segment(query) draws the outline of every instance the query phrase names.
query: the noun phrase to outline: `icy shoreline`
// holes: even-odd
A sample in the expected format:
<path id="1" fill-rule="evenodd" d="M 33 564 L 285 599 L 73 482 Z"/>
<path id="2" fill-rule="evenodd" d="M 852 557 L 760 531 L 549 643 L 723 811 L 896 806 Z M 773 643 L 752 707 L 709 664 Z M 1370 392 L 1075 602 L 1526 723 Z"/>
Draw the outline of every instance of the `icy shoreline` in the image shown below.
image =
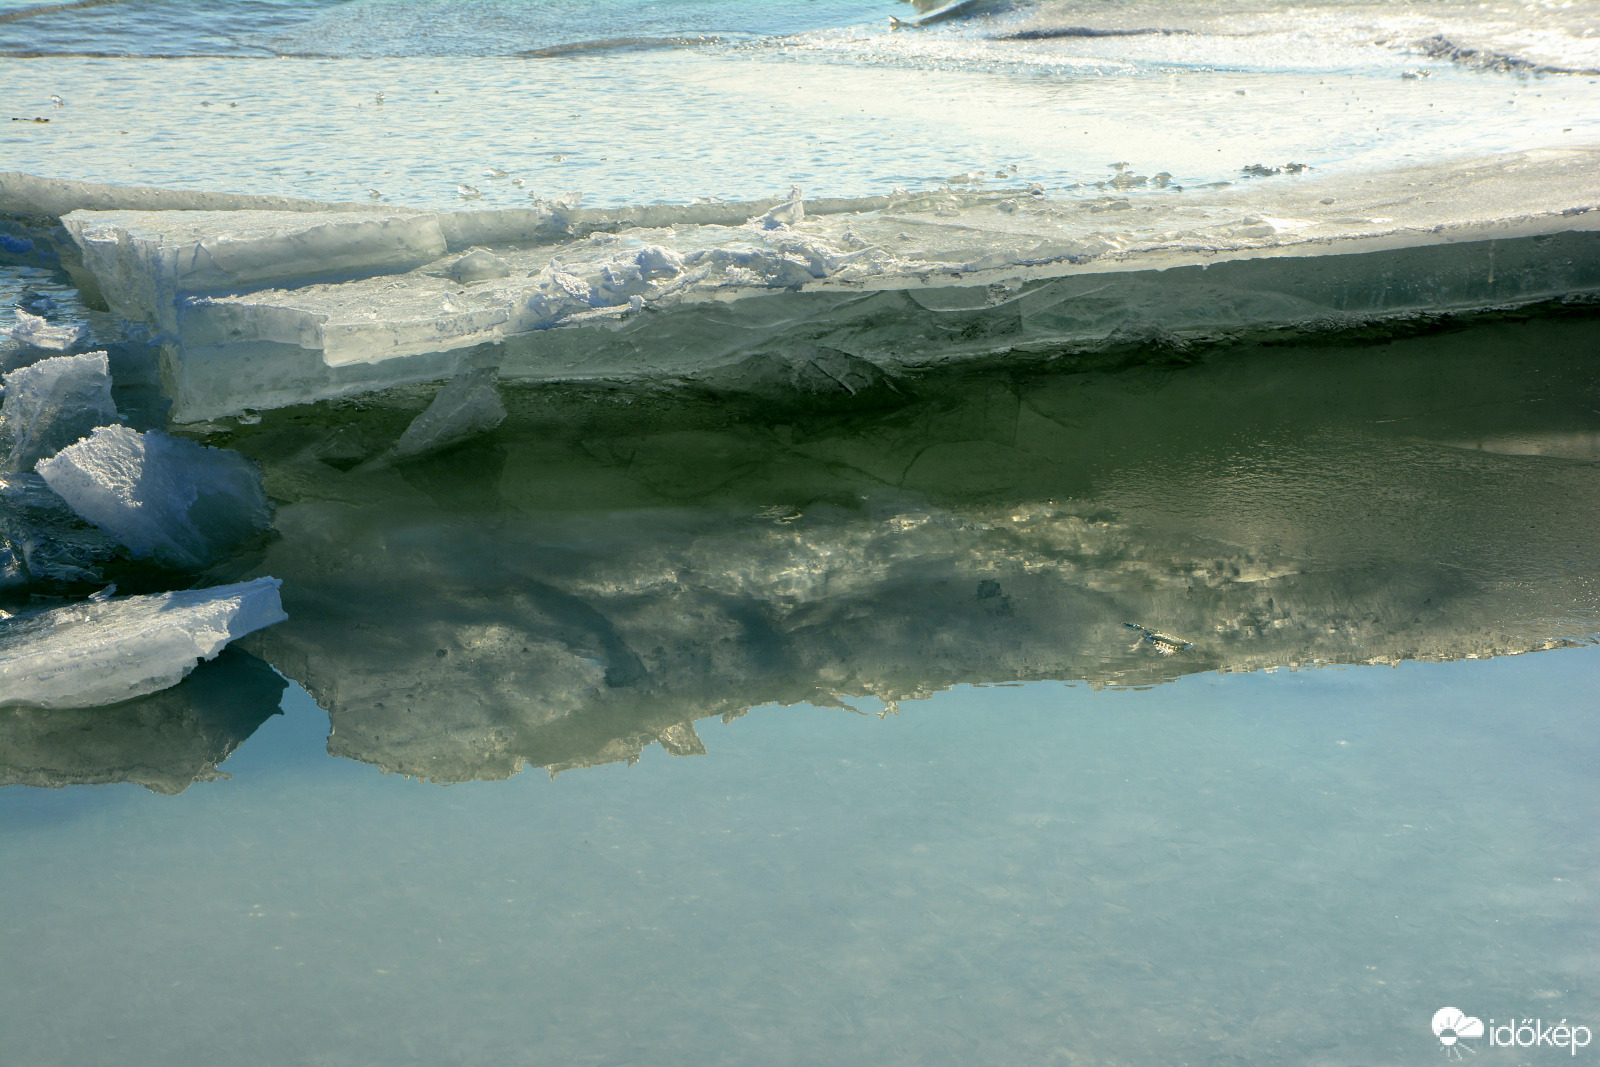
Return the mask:
<path id="1" fill-rule="evenodd" d="M 800 199 L 591 210 L 561 199 L 520 210 L 438 212 L 130 190 L 123 210 L 117 190 L 0 175 L 0 207 L 16 218 L 66 208 L 61 256 L 134 331 L 157 346 L 174 422 L 193 422 L 495 369 L 503 379 L 667 378 L 732 366 L 755 354 L 802 360 L 819 344 L 888 369 L 955 357 L 1058 354 L 1091 348 L 1128 329 L 1185 340 L 1244 330 L 1329 329 L 1393 317 L 1592 297 L 1600 290 L 1600 203 L 1592 184 L 1600 150 L 1551 150 L 1388 174 L 1328 177 L 1286 172 L 1199 190 L 1164 189 L 1168 177 L 1119 173 L 1092 194 L 1052 201 L 1036 190 L 952 187 L 932 193 L 817 202 Z"/>

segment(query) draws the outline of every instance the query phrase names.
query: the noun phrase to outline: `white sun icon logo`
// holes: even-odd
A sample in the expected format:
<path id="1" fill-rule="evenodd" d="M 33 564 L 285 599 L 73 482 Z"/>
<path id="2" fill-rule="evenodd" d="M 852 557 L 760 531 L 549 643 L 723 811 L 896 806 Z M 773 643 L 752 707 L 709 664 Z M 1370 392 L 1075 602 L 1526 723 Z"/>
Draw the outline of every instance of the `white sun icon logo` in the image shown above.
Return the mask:
<path id="1" fill-rule="evenodd" d="M 1462 1059 L 1461 1050 L 1476 1053 L 1477 1049 L 1459 1043 L 1462 1038 L 1482 1038 L 1485 1026 L 1479 1018 L 1466 1015 L 1455 1007 L 1445 1007 L 1438 1010 L 1432 1018 L 1432 1030 L 1439 1039 L 1447 1057 Z"/>

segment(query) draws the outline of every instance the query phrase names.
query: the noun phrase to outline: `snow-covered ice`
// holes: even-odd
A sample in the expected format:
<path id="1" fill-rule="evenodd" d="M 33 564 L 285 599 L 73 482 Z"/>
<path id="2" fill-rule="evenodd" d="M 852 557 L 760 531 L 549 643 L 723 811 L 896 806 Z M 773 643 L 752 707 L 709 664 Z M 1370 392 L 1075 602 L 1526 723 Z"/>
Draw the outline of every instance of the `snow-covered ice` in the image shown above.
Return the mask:
<path id="1" fill-rule="evenodd" d="M 52 357 L 4 375 L 4 398 L 0 405 L 0 446 L 9 445 L 10 452 L 0 463 L 0 473 L 31 472 L 38 462 L 85 437 L 96 428 L 121 421 L 112 397 L 107 354 L 103 351 L 71 356 Z"/>
<path id="2" fill-rule="evenodd" d="M 17 705 L 44 708 L 80 708 L 112 704 L 165 689 L 180 682 L 200 661 L 214 658 L 230 641 L 287 619 L 280 603 L 278 579 L 263 577 L 244 583 L 153 595 L 89 601 L 0 620 L 0 706 Z"/>
<path id="3" fill-rule="evenodd" d="M 123 426 L 107 426 L 38 465 L 40 476 L 81 516 L 115 538 L 139 558 L 151 558 L 166 566 L 195 571 L 221 560 L 270 530 L 271 510 L 263 490 L 259 468 L 238 453 L 212 448 L 154 430 L 144 434 Z"/>

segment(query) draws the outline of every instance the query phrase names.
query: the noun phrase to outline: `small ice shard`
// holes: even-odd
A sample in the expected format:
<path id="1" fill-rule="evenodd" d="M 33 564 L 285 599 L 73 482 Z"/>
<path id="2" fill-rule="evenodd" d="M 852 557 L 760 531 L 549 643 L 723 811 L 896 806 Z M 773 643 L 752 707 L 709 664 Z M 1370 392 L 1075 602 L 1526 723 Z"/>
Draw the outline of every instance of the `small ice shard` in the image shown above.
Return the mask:
<path id="1" fill-rule="evenodd" d="M 508 176 L 508 172 L 497 168 L 489 168 L 484 171 L 484 176 L 490 178 L 496 179 L 503 178 Z"/>
<path id="2" fill-rule="evenodd" d="M 459 282 L 468 282 L 506 277 L 510 272 L 509 267 L 503 259 L 484 249 L 474 249 L 461 257 L 449 269 L 450 277 Z"/>
<path id="3" fill-rule="evenodd" d="M 390 453 L 392 459 L 405 459 L 440 450 L 494 429 L 508 416 L 497 388 L 498 372 L 493 367 L 468 373 L 454 380 L 444 387 L 429 406 L 407 428 Z"/>
<path id="4" fill-rule="evenodd" d="M 1192 649 L 1195 645 L 1183 639 L 1155 631 L 1142 625 L 1124 622 L 1123 626 L 1140 634 L 1139 638 L 1133 646 L 1136 650 L 1146 643 L 1152 645 L 1157 653 L 1164 656 L 1169 656 Z"/>
<path id="5" fill-rule="evenodd" d="M 0 442 L 10 441 L 10 452 L 0 463 L 0 473 L 30 473 L 37 463 L 90 434 L 95 428 L 121 421 L 111 396 L 107 355 L 104 351 L 71 356 L 52 357 L 4 375 L 5 397 L 0 406 Z"/>
<path id="6" fill-rule="evenodd" d="M 285 620 L 277 579 L 265 577 L 253 581 L 204 589 L 85 602 L 0 620 L 0 706 L 25 706 L 56 709 L 104 706 L 176 686 L 201 660 L 211 660 L 234 639 Z"/>
<path id="7" fill-rule="evenodd" d="M 90 328 L 86 325 L 57 326 L 50 323 L 41 316 L 29 314 L 19 308 L 15 310 L 16 324 L 11 331 L 11 337 L 18 342 L 34 348 L 64 352 L 87 342 L 90 336 Z"/>
<path id="8" fill-rule="evenodd" d="M 239 453 L 204 446 L 154 430 L 143 434 L 123 426 L 107 426 L 37 465 L 40 476 L 82 517 L 125 545 L 136 558 L 153 558 L 164 566 L 196 571 L 219 561 L 270 530 L 271 515 L 258 468 Z"/>
<path id="9" fill-rule="evenodd" d="M 481 192 L 476 188 L 470 185 L 464 184 L 457 184 L 456 190 L 460 198 L 466 200 L 473 200 L 481 198 Z"/>

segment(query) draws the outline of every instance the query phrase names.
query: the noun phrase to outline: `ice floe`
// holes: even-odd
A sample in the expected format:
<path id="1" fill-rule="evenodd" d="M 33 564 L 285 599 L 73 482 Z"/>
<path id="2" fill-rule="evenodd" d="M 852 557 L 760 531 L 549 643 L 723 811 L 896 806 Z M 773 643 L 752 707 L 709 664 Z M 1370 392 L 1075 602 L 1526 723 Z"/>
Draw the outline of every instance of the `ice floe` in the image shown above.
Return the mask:
<path id="1" fill-rule="evenodd" d="M 285 620 L 276 579 L 264 577 L 245 583 L 152 595 L 88 601 L 0 620 L 0 704 L 45 708 L 82 708 L 116 703 L 165 689 L 180 682 L 200 661 L 214 658 L 230 641 Z"/>

